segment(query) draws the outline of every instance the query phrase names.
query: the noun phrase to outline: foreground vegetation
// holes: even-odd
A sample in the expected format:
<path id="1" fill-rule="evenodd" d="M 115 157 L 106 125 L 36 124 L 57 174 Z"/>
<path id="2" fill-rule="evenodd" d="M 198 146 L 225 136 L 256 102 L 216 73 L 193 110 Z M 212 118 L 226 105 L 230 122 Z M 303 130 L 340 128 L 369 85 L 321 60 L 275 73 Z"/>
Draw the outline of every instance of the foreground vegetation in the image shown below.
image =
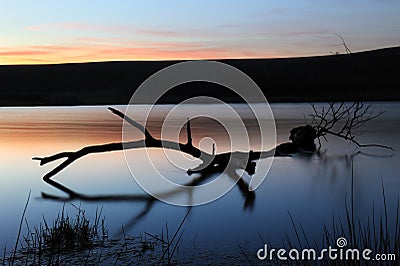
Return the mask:
<path id="1" fill-rule="evenodd" d="M 373 251 L 370 255 L 371 261 L 364 260 L 360 255 L 360 260 L 329 260 L 327 254 L 322 261 L 288 261 L 284 263 L 287 265 L 386 265 L 400 265 L 400 199 L 397 197 L 396 209 L 389 212 L 383 180 L 381 180 L 382 188 L 382 207 L 383 212 L 376 213 L 375 205 L 372 206 L 370 216 L 357 219 L 354 214 L 354 174 L 352 166 L 351 181 L 351 188 L 350 201 L 346 197 L 344 201 L 345 214 L 333 214 L 331 222 L 324 222 L 322 229 L 322 233 L 319 239 L 311 239 L 304 229 L 302 225 L 296 224 L 291 214 L 289 215 L 293 228 L 295 237 L 290 237 L 288 233 L 283 241 L 287 250 L 295 248 L 300 250 L 304 249 L 313 248 L 318 252 L 330 246 L 334 248 L 338 248 L 338 239 L 346 238 L 346 242 L 343 249 L 357 249 L 361 252 L 366 249 Z M 374 258 L 375 254 L 384 254 L 386 260 L 377 262 Z M 282 265 L 282 261 L 273 261 L 277 265 Z M 389 217 L 394 217 L 394 220 L 390 220 Z"/>
<path id="2" fill-rule="evenodd" d="M 287 250 L 296 249 L 300 250 L 312 248 L 318 252 L 327 247 L 337 248 L 337 238 L 345 237 L 348 241 L 346 248 L 356 248 L 361 251 L 367 248 L 373 251 L 372 255 L 377 254 L 395 254 L 396 261 L 381 261 L 349 260 L 330 260 L 326 257 L 322 260 L 293 260 L 281 261 L 277 259 L 265 261 L 258 260 L 255 251 L 241 245 L 237 241 L 237 251 L 236 255 L 219 254 L 220 258 L 212 257 L 206 249 L 202 251 L 189 260 L 176 257 L 183 231 L 182 227 L 188 216 L 190 209 L 183 218 L 176 231 L 171 234 L 168 231 L 168 226 L 158 235 L 147 233 L 134 237 L 125 235 L 124 228 L 121 228 L 123 237 L 119 239 L 110 239 L 104 218 L 99 210 L 91 221 L 87 218 L 84 211 L 78 207 L 74 217 L 70 217 L 63 209 L 51 225 L 44 217 L 38 227 L 31 229 L 25 219 L 27 232 L 21 239 L 17 238 L 19 247 L 13 251 L 4 249 L 3 255 L 0 259 L 0 265 L 177 265 L 184 262 L 195 265 L 212 261 L 214 265 L 238 264 L 243 265 L 271 264 L 276 265 L 398 265 L 400 252 L 400 203 L 397 199 L 397 208 L 392 211 L 388 211 L 384 187 L 382 182 L 383 207 L 381 213 L 377 214 L 373 204 L 371 216 L 358 219 L 354 218 L 353 192 L 349 203 L 346 197 L 344 203 L 345 213 L 334 215 L 331 222 L 325 222 L 322 226 L 322 234 L 313 239 L 304 231 L 302 224 L 298 225 L 289 212 L 289 214 L 293 227 L 293 233 L 288 232 L 282 241 L 283 247 Z M 266 243 L 261 235 L 259 235 L 261 242 Z M 389 217 L 395 217 L 394 221 L 390 221 Z M 269 247 L 275 247 L 268 242 Z"/>
<path id="3" fill-rule="evenodd" d="M 148 233 L 133 237 L 125 235 L 124 229 L 122 225 L 122 239 L 109 239 L 108 232 L 104 219 L 101 215 L 101 211 L 97 211 L 93 221 L 89 220 L 86 216 L 83 210 L 75 206 L 77 209 L 76 215 L 71 217 L 63 210 L 51 224 L 44 218 L 38 227 L 31 229 L 27 221 L 25 221 L 27 232 L 20 240 L 21 227 L 18 233 L 17 242 L 14 250 L 9 252 L 5 246 L 0 263 L 2 265 L 121 265 L 147 265 L 151 264 L 166 265 L 175 264 L 173 257 L 183 232 L 180 232 L 182 226 L 188 215 L 186 215 L 175 234 L 171 237 L 163 232 L 160 236 L 153 235 Z M 24 218 L 23 214 L 21 221 L 21 226 Z"/>

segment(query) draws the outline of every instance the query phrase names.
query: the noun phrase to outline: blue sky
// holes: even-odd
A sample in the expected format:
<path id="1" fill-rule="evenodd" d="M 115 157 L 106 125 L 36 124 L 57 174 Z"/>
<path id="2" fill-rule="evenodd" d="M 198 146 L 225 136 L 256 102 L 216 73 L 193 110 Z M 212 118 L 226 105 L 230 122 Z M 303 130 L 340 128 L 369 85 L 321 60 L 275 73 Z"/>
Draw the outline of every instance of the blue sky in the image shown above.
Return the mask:
<path id="1" fill-rule="evenodd" d="M 43 1 L 14 1 L 2 0 L 0 4 L 0 64 L 81 62 L 90 61 L 125 60 L 211 59 L 222 58 L 261 58 L 321 55 L 333 52 L 345 52 L 336 33 L 342 35 L 351 49 L 356 51 L 400 45 L 400 1 L 391 0 L 309 1 L 237 1 L 233 0 L 217 1 L 101 1 Z"/>

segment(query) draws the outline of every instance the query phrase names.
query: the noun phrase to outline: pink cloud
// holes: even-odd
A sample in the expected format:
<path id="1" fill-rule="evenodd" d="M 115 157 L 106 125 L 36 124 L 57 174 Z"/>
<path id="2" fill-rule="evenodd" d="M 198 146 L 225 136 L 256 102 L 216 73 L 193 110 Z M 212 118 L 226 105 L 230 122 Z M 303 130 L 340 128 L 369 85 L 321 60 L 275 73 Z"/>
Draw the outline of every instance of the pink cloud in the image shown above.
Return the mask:
<path id="1" fill-rule="evenodd" d="M 31 49 L 27 48 L 29 49 L 18 50 L 10 49 L 11 50 L 3 49 L 0 51 L 0 55 L 3 56 L 25 56 L 30 55 L 28 56 L 35 55 L 44 55 L 49 54 L 52 52 L 50 51 L 45 51 L 41 50 Z"/>
<path id="2" fill-rule="evenodd" d="M 55 45 L 29 46 L 18 48 L 11 48 L 3 47 L 0 51 L 0 55 L 4 58 L 0 60 L 0 64 L 13 62 L 18 63 L 50 63 L 73 62 L 103 61 L 124 60 L 147 60 L 202 59 L 242 58 L 266 57 L 257 51 L 249 51 L 239 47 L 230 47 L 216 46 L 205 43 L 195 44 L 197 43 L 177 43 L 153 42 L 150 46 L 120 45 L 93 43 L 83 43 L 72 45 Z"/>
<path id="3" fill-rule="evenodd" d="M 178 33 L 180 32 L 167 30 L 163 30 L 145 29 L 141 29 L 143 30 L 138 30 L 139 33 L 148 34 L 148 35 L 165 36 L 177 36 L 181 35 Z"/>

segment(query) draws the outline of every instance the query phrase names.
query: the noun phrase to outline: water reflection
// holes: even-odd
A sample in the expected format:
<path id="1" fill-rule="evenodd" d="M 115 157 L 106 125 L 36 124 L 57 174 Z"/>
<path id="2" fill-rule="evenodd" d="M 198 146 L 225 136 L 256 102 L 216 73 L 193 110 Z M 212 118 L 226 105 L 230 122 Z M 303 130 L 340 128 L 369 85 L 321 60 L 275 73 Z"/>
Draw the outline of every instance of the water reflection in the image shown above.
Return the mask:
<path id="1" fill-rule="evenodd" d="M 323 145 L 327 152 L 322 156 L 303 157 L 299 156 L 276 158 L 266 180 L 253 195 L 247 195 L 245 188 L 250 178 L 246 173 L 233 190 L 220 199 L 210 204 L 194 208 L 185 230 L 186 242 L 190 247 L 195 234 L 197 246 L 220 246 L 229 250 L 228 246 L 236 241 L 246 240 L 248 249 L 259 248 L 258 233 L 278 244 L 286 232 L 291 233 L 291 225 L 287 215 L 289 209 L 296 222 L 303 224 L 305 231 L 313 236 L 319 234 L 323 222 L 331 220 L 333 213 L 343 212 L 344 198 L 349 195 L 351 171 L 350 163 L 353 158 L 356 215 L 362 217 L 369 214 L 372 204 L 381 202 L 381 176 L 385 183 L 388 202 L 396 201 L 398 196 L 400 164 L 397 152 L 391 157 L 386 153 L 372 149 L 363 151 L 376 155 L 389 157 L 374 157 L 361 154 L 353 157 L 354 147 L 333 138 Z M 88 145 L 121 141 L 121 121 L 107 111 L 105 107 L 82 107 L 78 108 L 2 108 L 0 116 L 0 159 L 2 171 L 0 208 L 2 215 L 0 233 L 3 243 L 13 243 L 21 210 L 29 190 L 37 197 L 43 192 L 53 200 L 33 200 L 28 208 L 27 219 L 32 225 L 38 224 L 44 214 L 51 221 L 62 207 L 66 198 L 41 181 L 41 176 L 55 165 L 40 167 L 30 159 L 35 156 L 45 156 L 65 150 L 76 150 Z M 117 232 L 122 224 L 131 227 L 131 233 L 147 231 L 157 233 L 167 223 L 175 225 L 185 212 L 184 208 L 175 207 L 150 199 L 131 178 L 122 153 L 117 153 L 91 155 L 80 160 L 59 175 L 56 180 L 82 197 L 82 206 L 89 213 L 102 205 L 111 231 Z M 393 146 L 396 152 L 400 149 L 398 138 L 400 132 L 399 105 L 382 105 L 386 116 L 368 126 L 362 138 L 365 142 L 377 142 Z M 303 124 L 303 114 L 309 111 L 307 105 L 277 105 L 272 107 L 277 120 L 278 142 L 287 142 L 289 129 Z M 152 155 L 160 169 L 171 179 L 185 184 L 195 178 L 170 166 L 162 152 L 154 150 Z M 206 121 L 199 120 L 192 124 L 201 133 L 201 137 L 194 136 L 195 146 L 205 135 L 223 139 L 217 129 L 204 130 Z M 151 130 L 156 134 L 161 118 L 156 118 Z M 190 198 L 188 191 L 170 195 Z M 206 182 L 215 178 L 211 175 L 200 181 Z M 143 151 L 135 151 L 138 158 L 144 156 Z M 225 182 L 233 182 L 230 176 L 225 175 Z M 253 128 L 253 121 L 248 121 L 249 129 Z M 243 206 L 252 211 L 243 212 Z M 221 145 L 219 149 L 223 151 L 225 147 Z M 141 169 L 142 173 L 146 174 L 146 169 Z M 138 132 L 137 139 L 143 136 Z M 166 113 L 164 108 L 160 113 Z"/>

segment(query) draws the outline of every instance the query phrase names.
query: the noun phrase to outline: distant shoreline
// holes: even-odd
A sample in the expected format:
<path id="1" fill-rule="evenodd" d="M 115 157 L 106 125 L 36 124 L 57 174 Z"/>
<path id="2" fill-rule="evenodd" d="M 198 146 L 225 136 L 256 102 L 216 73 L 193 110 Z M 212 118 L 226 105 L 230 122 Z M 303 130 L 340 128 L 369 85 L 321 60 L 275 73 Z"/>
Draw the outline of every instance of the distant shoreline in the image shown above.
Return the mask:
<path id="1" fill-rule="evenodd" d="M 263 91 L 269 102 L 289 103 L 294 102 L 358 101 L 400 101 L 400 80 L 399 76 L 400 46 L 350 54 L 295 58 L 257 59 L 238 59 L 216 60 L 236 67 L 251 77 Z M 0 106 L 55 106 L 108 105 L 127 105 L 135 89 L 151 75 L 163 68 L 182 61 L 117 61 L 115 62 L 83 63 L 75 63 L 48 65 L 20 65 L 0 66 Z M 206 95 L 212 97 L 216 97 L 226 102 L 240 102 L 240 98 L 222 86 L 209 83 L 192 82 L 174 88 L 160 100 L 160 104 L 175 104 L 194 96 Z"/>

